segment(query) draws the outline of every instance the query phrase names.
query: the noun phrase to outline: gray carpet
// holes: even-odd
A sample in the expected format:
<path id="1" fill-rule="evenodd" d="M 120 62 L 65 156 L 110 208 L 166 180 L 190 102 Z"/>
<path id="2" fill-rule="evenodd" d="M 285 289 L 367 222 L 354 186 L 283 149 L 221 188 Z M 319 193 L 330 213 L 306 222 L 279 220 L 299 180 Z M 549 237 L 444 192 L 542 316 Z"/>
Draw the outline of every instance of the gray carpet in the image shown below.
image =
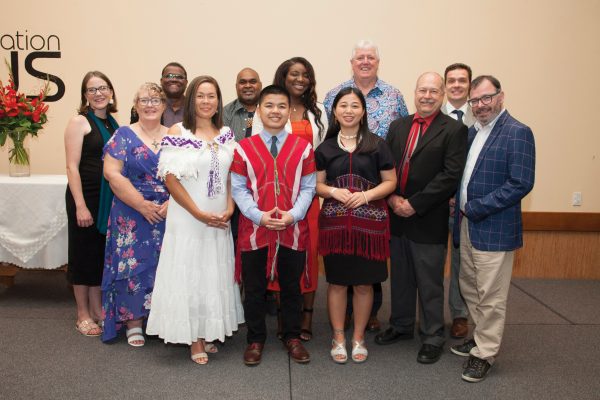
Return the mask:
<path id="1" fill-rule="evenodd" d="M 13 288 L 0 287 L 0 399 L 123 399 L 136 398 L 159 399 L 474 399 L 600 399 L 600 348 L 596 343 L 600 333 L 600 281 L 514 280 L 509 297 L 507 322 L 501 354 L 486 380 L 477 384 L 464 383 L 460 378 L 463 359 L 446 351 L 439 362 L 433 365 L 422 365 L 415 362 L 419 344 L 416 340 L 387 346 L 377 346 L 372 341 L 373 334 L 366 337 L 370 355 L 366 364 L 335 365 L 329 358 L 330 333 L 325 307 L 325 283 L 321 282 L 314 314 L 314 340 L 307 345 L 313 359 L 307 366 L 290 362 L 280 343 L 274 339 L 275 319 L 269 316 L 270 335 L 261 366 L 249 368 L 242 364 L 242 355 L 245 344 L 244 327 L 223 345 L 206 366 L 198 366 L 190 361 L 187 346 L 165 345 L 157 340 L 148 340 L 145 347 L 138 349 L 130 347 L 122 339 L 111 345 L 102 344 L 98 338 L 85 338 L 74 330 L 74 302 L 62 272 L 36 271 L 19 271 Z M 384 284 L 384 305 L 379 318 L 385 320 L 389 315 L 389 288 Z M 457 342 L 449 338 L 446 347 Z"/>

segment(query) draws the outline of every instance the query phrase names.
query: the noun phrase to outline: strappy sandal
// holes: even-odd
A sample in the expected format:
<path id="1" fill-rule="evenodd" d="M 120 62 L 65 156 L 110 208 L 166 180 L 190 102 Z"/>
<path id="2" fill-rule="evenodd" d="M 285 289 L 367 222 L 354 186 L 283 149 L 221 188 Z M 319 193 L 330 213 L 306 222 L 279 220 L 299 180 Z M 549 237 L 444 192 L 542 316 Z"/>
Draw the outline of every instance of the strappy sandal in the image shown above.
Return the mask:
<path id="1" fill-rule="evenodd" d="M 134 327 L 136 328 L 126 329 L 126 333 L 127 339 L 128 344 L 134 347 L 140 347 L 144 346 L 145 342 L 145 339 L 143 335 L 143 331 L 141 327 Z M 135 343 L 137 342 L 142 342 L 140 343 Z"/>
<path id="2" fill-rule="evenodd" d="M 348 358 L 345 339 L 343 342 L 338 342 L 334 339 L 332 339 L 332 348 L 330 352 L 331 357 L 334 362 L 340 364 L 344 364 L 347 362 Z"/>
<path id="3" fill-rule="evenodd" d="M 309 329 L 303 328 L 301 329 L 300 338 L 301 340 L 306 342 L 311 340 L 312 338 L 312 330 L 311 328 L 312 324 L 312 320 L 313 308 L 305 308 L 304 307 L 303 312 L 306 316 L 306 314 L 310 315 Z"/>
<path id="4" fill-rule="evenodd" d="M 191 355 L 191 360 L 195 363 L 201 365 L 205 365 L 208 363 L 207 344 L 209 343 L 207 343 L 202 340 L 203 344 L 204 351 L 198 353 L 192 354 Z M 191 351 L 191 347 L 190 345 L 190 349 Z"/>
<path id="5" fill-rule="evenodd" d="M 195 363 L 201 365 L 206 365 L 208 362 L 208 354 L 205 352 L 199 352 L 201 353 L 192 354 L 191 356 L 191 360 Z"/>
<path id="6" fill-rule="evenodd" d="M 102 330 L 92 319 L 87 319 L 76 323 L 75 328 L 78 332 L 85 336 L 90 337 L 97 337 L 102 334 Z"/>
<path id="7" fill-rule="evenodd" d="M 366 361 L 368 356 L 368 351 L 364 345 L 364 340 L 358 341 L 354 340 L 353 341 L 352 340 L 353 346 L 351 355 L 352 359 L 355 363 L 361 363 Z M 362 357 L 360 356 L 364 356 L 364 358 Z"/>
<path id="8" fill-rule="evenodd" d="M 212 353 L 210 354 L 218 353 L 219 349 L 218 349 L 217 345 L 211 342 L 206 342 L 204 346 L 206 354 L 207 353 Z"/>

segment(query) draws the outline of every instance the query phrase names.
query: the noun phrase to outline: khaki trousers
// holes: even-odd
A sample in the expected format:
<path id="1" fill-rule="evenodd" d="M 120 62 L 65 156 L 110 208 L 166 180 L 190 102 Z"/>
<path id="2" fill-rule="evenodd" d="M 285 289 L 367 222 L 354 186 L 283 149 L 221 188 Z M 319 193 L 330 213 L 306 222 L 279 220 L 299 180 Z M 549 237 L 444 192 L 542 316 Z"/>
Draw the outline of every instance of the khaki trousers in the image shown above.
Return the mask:
<path id="1" fill-rule="evenodd" d="M 493 363 L 500 347 L 505 323 L 506 307 L 514 259 L 514 251 L 505 252 L 481 251 L 474 248 L 471 243 L 468 230 L 468 219 L 464 217 L 461 222 L 460 243 L 461 266 L 459 275 L 460 289 L 471 316 L 475 325 L 474 336 L 476 345 L 469 354 Z"/>

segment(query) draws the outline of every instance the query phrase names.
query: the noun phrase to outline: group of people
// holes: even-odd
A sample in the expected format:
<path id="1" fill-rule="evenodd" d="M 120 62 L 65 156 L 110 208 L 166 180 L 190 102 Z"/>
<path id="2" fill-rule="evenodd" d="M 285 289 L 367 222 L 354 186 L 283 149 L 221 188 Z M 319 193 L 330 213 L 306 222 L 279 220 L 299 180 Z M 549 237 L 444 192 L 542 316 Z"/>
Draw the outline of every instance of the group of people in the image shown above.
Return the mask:
<path id="1" fill-rule="evenodd" d="M 364 332 L 381 330 L 377 312 L 382 302 L 381 285 L 388 277 L 388 258 L 391 284 L 391 314 L 388 328 L 375 336 L 375 344 L 386 345 L 413 338 L 417 321 L 421 345 L 416 361 L 427 364 L 438 362 L 445 344 L 444 303 L 444 269 L 450 225 L 453 238 L 449 304 L 453 320 L 450 335 L 455 338 L 467 338 L 469 315 L 473 322 L 473 336 L 450 348 L 452 353 L 468 358 L 461 378 L 474 383 L 485 378 L 500 349 L 515 248 L 522 246 L 520 200 L 534 187 L 535 149 L 532 131 L 507 113 L 500 81 L 488 74 L 473 79 L 470 67 L 460 63 L 449 65 L 443 77 L 436 72 L 424 72 L 415 83 L 415 114 L 409 115 L 402 94 L 377 76 L 380 59 L 376 44 L 361 40 L 353 49 L 350 61 L 354 77 L 328 92 L 322 105 L 317 102 L 315 70 L 308 60 L 298 56 L 285 61 L 276 70 L 272 85 L 263 88 L 257 71 L 244 67 L 236 77 L 237 99 L 224 106 L 218 82 L 210 76 L 199 76 L 188 83 L 185 67 L 173 61 L 162 70 L 160 85 L 145 82 L 134 95 L 130 126 L 119 127 L 111 114 L 117 111 L 116 93 L 110 79 L 98 70 L 87 73 L 82 82 L 79 114 L 70 120 L 65 132 L 68 185 L 66 197 L 69 222 L 69 276 L 77 304 L 76 329 L 85 336 L 102 336 L 102 341 L 113 341 L 123 329 L 131 346 L 144 346 L 146 335 L 157 335 L 166 342 L 189 344 L 192 361 L 202 365 L 244 321 L 248 330 L 244 364 L 260 364 L 266 340 L 267 293 L 275 293 L 278 321 L 277 333 L 293 361 L 307 364 L 311 356 L 302 343 L 312 338 L 312 316 L 319 271 L 318 254 L 323 256 L 327 286 L 327 305 L 332 331 L 331 359 L 336 363 L 365 362 L 369 356 Z M 345 330 L 352 321 L 353 328 L 349 355 Z"/>

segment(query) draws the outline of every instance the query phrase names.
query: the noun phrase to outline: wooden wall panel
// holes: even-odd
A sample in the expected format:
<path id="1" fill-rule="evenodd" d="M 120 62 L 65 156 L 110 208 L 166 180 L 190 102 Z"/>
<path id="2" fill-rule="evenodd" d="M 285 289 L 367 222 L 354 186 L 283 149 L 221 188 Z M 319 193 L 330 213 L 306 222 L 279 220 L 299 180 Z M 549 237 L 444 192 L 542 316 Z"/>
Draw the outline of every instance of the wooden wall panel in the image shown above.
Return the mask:
<path id="1" fill-rule="evenodd" d="M 513 277 L 542 278 L 565 279 L 600 279 L 600 232 L 561 232 L 539 231 L 524 231 L 524 247 L 516 252 Z"/>

